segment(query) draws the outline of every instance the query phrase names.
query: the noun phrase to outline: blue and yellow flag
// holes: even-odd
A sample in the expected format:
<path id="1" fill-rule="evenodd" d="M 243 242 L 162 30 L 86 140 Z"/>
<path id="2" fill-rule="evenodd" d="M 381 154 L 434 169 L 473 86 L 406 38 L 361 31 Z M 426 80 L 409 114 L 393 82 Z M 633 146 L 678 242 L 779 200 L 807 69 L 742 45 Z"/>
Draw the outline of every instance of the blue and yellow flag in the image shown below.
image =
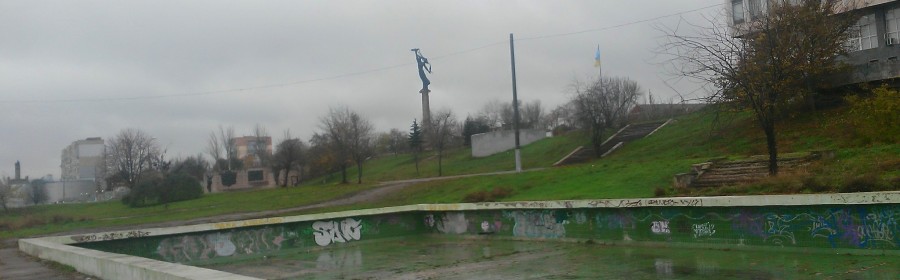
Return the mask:
<path id="1" fill-rule="evenodd" d="M 595 55 L 595 59 L 594 66 L 596 67 L 600 67 L 601 65 L 601 59 L 599 46 L 598 44 L 597 49 Z"/>

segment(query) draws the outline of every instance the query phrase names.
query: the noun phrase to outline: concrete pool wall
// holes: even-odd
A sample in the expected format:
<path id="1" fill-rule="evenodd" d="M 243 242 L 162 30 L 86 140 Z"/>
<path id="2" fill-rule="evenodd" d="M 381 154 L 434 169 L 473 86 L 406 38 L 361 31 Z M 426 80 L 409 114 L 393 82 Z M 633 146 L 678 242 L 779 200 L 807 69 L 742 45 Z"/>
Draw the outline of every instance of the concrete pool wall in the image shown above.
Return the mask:
<path id="1" fill-rule="evenodd" d="M 280 251 L 319 250 L 361 242 L 423 234 L 448 235 L 478 238 L 495 238 L 592 241 L 596 243 L 748 249 L 781 249 L 809 251 L 847 251 L 860 254 L 900 254 L 900 192 L 873 193 L 684 198 L 663 198 L 437 204 L 426 204 L 297 216 L 268 218 L 187 226 L 28 239 L 19 240 L 20 249 L 29 254 L 75 267 L 80 272 L 110 279 L 254 279 L 238 275 L 190 266 L 277 255 Z"/>

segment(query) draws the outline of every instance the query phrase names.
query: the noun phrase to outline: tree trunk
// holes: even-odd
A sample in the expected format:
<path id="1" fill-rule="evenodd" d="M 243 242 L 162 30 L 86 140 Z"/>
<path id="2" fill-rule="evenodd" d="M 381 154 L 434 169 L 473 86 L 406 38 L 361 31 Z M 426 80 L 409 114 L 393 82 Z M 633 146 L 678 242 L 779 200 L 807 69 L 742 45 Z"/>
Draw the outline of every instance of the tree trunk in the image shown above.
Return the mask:
<path id="1" fill-rule="evenodd" d="M 600 150 L 602 142 L 602 134 L 600 129 L 596 127 L 592 129 L 592 133 L 591 138 L 594 149 L 595 155 L 596 158 L 600 158 L 602 154 L 602 151 Z"/>
<path id="2" fill-rule="evenodd" d="M 419 168 L 418 153 L 416 152 L 414 152 L 414 159 L 415 165 L 417 176 L 420 176 Z"/>
<path id="3" fill-rule="evenodd" d="M 442 151 L 440 151 L 438 152 L 439 168 L 439 177 L 442 176 Z"/>
<path id="4" fill-rule="evenodd" d="M 777 146 L 776 140 L 775 127 L 774 120 L 767 120 L 765 124 L 764 130 L 766 135 L 767 148 L 769 156 L 769 174 L 772 176 L 776 176 L 778 173 Z"/>
<path id="5" fill-rule="evenodd" d="M 344 184 L 348 183 L 346 170 L 347 168 L 346 164 L 342 164 L 341 167 L 342 179 L 341 183 Z"/>
<path id="6" fill-rule="evenodd" d="M 357 180 L 358 178 L 357 184 L 361 184 L 362 173 L 363 171 L 362 166 L 363 164 L 362 160 L 358 160 L 360 161 L 357 161 L 358 176 Z"/>
<path id="7" fill-rule="evenodd" d="M 807 78 L 805 82 L 808 91 L 805 100 L 807 104 L 809 110 L 813 112 L 817 110 L 815 98 L 817 93 L 814 91 L 814 87 L 810 79 Z"/>

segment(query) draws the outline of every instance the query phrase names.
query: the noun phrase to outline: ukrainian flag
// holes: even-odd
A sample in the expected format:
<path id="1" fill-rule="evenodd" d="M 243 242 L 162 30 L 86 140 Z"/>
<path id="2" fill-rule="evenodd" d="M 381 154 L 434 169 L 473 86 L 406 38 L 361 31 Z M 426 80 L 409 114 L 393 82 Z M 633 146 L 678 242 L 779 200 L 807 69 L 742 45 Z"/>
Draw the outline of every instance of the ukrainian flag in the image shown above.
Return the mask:
<path id="1" fill-rule="evenodd" d="M 598 44 L 597 49 L 595 55 L 595 59 L 594 66 L 596 67 L 600 67 L 601 65 L 601 59 L 599 46 Z"/>

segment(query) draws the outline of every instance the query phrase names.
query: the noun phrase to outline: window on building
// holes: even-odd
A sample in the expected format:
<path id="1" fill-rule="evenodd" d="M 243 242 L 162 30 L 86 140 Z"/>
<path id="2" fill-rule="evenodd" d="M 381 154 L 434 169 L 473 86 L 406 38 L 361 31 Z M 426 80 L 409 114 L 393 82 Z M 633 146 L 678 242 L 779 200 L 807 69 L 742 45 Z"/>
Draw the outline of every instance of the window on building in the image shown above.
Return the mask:
<path id="1" fill-rule="evenodd" d="M 850 35 L 846 44 L 848 51 L 856 51 L 874 48 L 878 46 L 877 35 L 873 18 L 875 16 L 870 14 L 861 17 L 855 26 L 851 28 Z"/>
<path id="2" fill-rule="evenodd" d="M 749 0 L 749 8 L 750 16 L 752 19 L 756 19 L 764 15 L 766 11 L 767 7 L 767 0 Z"/>
<path id="3" fill-rule="evenodd" d="M 745 22 L 745 18 L 743 4 L 743 0 L 733 0 L 732 3 L 732 11 L 733 23 L 737 24 Z"/>
<path id="4" fill-rule="evenodd" d="M 253 182 L 263 181 L 264 179 L 264 175 L 262 170 L 252 170 L 247 172 L 248 177 L 248 181 Z"/>
<path id="5" fill-rule="evenodd" d="M 900 44 L 900 8 L 894 8 L 887 11 L 885 15 L 886 33 L 886 40 L 888 45 L 896 45 Z"/>

